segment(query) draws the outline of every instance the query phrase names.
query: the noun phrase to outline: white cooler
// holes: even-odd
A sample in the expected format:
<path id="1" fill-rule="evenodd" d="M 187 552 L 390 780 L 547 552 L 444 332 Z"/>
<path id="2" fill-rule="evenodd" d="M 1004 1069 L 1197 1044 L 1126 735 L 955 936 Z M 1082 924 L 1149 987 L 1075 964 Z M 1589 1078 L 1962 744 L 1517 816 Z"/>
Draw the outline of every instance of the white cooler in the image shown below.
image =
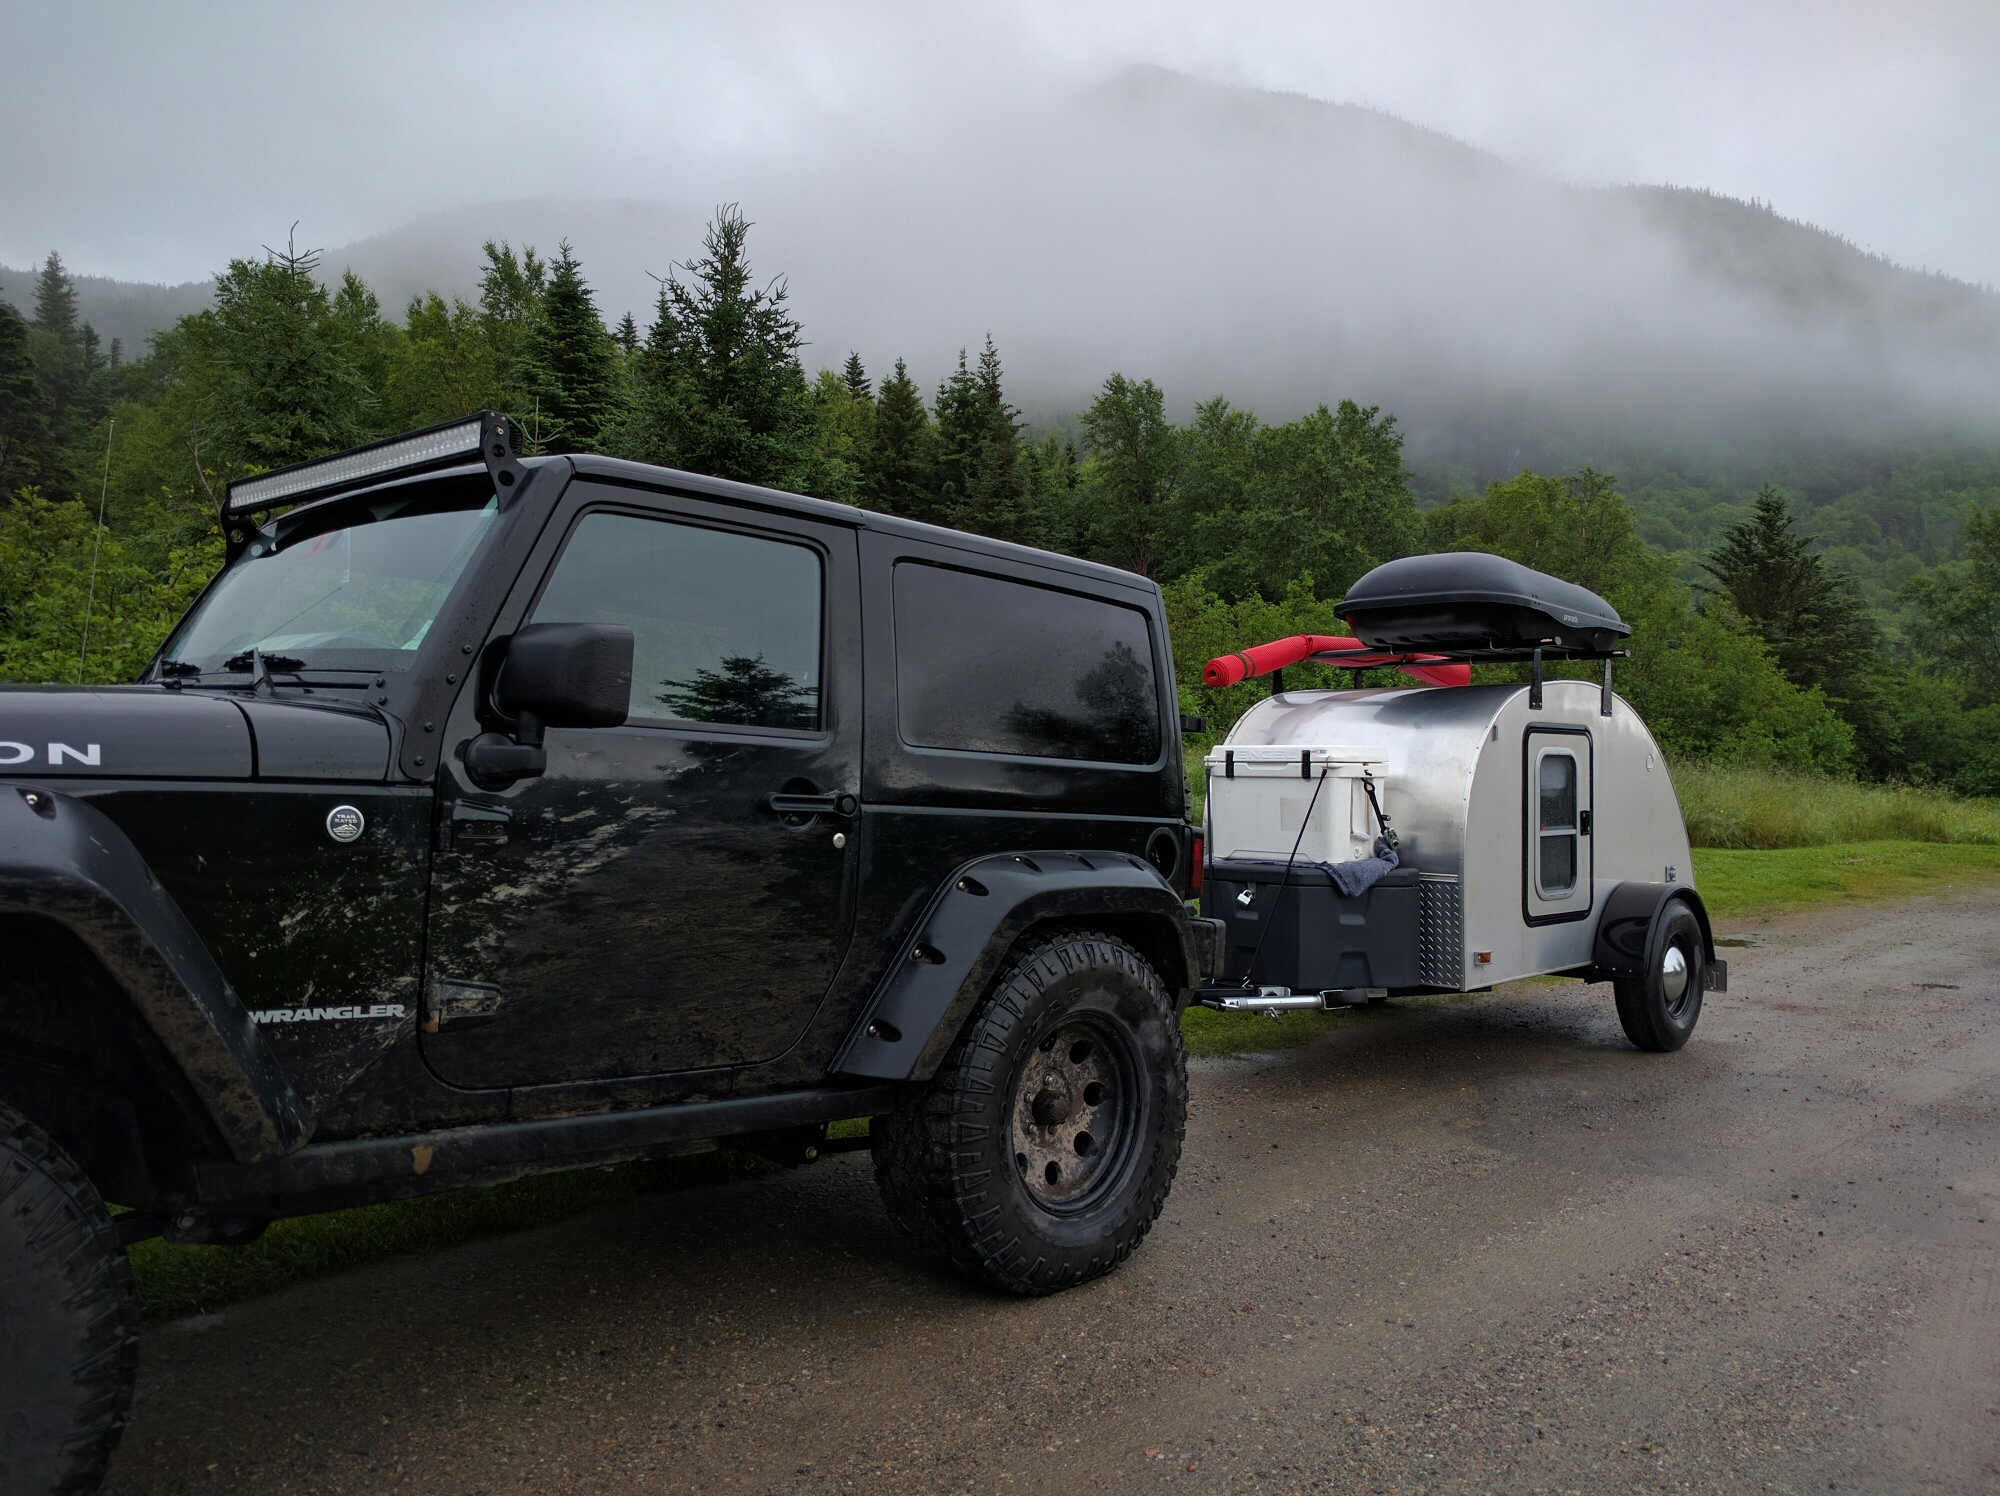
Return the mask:
<path id="1" fill-rule="evenodd" d="M 1372 772 L 1380 798 L 1385 759 L 1379 751 L 1346 747 L 1268 746 L 1228 747 L 1214 747 L 1204 760 L 1207 778 L 1207 856 L 1220 860 L 1287 861 L 1296 843 L 1299 864 L 1340 862 L 1371 857 L 1379 827 L 1361 781 Z"/>

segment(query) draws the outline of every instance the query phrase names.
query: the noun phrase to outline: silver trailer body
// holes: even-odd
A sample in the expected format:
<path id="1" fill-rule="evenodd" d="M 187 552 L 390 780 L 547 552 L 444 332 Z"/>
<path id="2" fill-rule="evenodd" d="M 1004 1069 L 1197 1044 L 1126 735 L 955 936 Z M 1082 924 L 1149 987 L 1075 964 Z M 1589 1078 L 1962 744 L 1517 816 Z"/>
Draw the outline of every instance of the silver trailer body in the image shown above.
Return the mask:
<path id="1" fill-rule="evenodd" d="M 1471 989 L 1522 976 L 1589 969 L 1604 912 L 1622 885 L 1628 902 L 1646 886 L 1692 891 L 1694 873 L 1678 800 L 1658 745 L 1634 709 L 1593 682 L 1549 680 L 1534 710 L 1527 685 L 1284 693 L 1253 706 L 1209 756 L 1207 847 L 1221 884 L 1204 909 L 1229 923 L 1240 968 L 1257 919 L 1275 919 L 1270 892 L 1299 901 L 1295 925 L 1336 923 L 1355 932 L 1332 956 L 1297 955 L 1292 983 L 1305 991 L 1354 985 L 1327 964 L 1357 945 L 1363 926 L 1416 920 L 1414 969 L 1374 957 L 1398 979 L 1368 976 L 1370 990 Z M 1399 834 L 1401 866 L 1368 895 L 1342 900 L 1319 863 L 1370 856 L 1372 830 L 1359 785 L 1372 778 L 1383 811 Z M 1319 773 L 1329 775 L 1328 810 L 1313 809 L 1309 828 L 1300 796 Z M 1281 889 L 1269 888 L 1294 844 L 1302 848 Z M 1274 825 L 1294 834 L 1273 847 Z M 1290 796 L 1291 808 L 1256 802 Z"/>

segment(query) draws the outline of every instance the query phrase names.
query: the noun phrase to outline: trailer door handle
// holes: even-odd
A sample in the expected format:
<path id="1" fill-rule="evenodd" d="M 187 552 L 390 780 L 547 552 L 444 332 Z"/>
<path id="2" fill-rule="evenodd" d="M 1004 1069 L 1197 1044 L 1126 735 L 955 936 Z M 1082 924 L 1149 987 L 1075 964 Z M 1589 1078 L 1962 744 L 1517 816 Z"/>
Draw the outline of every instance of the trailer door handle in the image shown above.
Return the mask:
<path id="1" fill-rule="evenodd" d="M 772 792 L 764 797 L 764 809 L 781 816 L 813 816 L 821 814 L 831 814 L 847 817 L 853 816 L 859 807 L 855 795 L 844 793 L 810 794 L 795 794 Z"/>
<path id="2" fill-rule="evenodd" d="M 1579 830 L 1581 835 L 1586 837 L 1592 835 L 1592 812 L 1587 809 L 1579 811 Z"/>

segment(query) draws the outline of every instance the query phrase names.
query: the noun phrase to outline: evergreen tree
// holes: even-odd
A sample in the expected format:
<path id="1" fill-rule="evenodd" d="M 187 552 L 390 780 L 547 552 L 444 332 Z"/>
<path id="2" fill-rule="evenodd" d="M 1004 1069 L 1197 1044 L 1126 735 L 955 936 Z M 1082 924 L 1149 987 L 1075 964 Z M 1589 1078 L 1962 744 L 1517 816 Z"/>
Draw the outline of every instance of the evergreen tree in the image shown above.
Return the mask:
<path id="1" fill-rule="evenodd" d="M 1876 661 L 1877 631 L 1850 580 L 1809 549 L 1807 541 L 1793 532 L 1789 500 L 1768 482 L 1755 495 L 1751 518 L 1729 530 L 1702 565 L 1741 616 L 1757 628 L 1787 676 L 1801 687 L 1820 686 L 1836 699 L 1845 699 Z"/>
<path id="2" fill-rule="evenodd" d="M 567 240 L 561 243 L 536 315 L 529 321 L 510 381 L 538 444 L 553 451 L 584 451 L 598 445 L 601 434 L 620 412 L 615 342 L 604 326 L 578 262 Z"/>
<path id="3" fill-rule="evenodd" d="M 908 374 L 904 360 L 897 359 L 892 376 L 884 380 L 876 399 L 871 444 L 862 463 L 862 497 L 864 502 L 880 511 L 928 521 L 941 519 L 934 478 L 933 433 L 930 418 L 918 388 Z"/>
<path id="4" fill-rule="evenodd" d="M 944 522 L 996 538 L 1018 539 L 1024 526 L 1023 487 L 1019 467 L 1019 424 L 1015 410 L 1005 401 L 998 353 L 989 333 L 976 370 L 968 367 L 965 349 L 960 351 L 957 369 L 941 384 L 935 402 L 937 511 Z"/>
<path id="5" fill-rule="evenodd" d="M 628 310 L 622 318 L 613 336 L 620 350 L 621 355 L 628 359 L 637 353 L 641 339 L 634 315 Z"/>
<path id="6" fill-rule="evenodd" d="M 57 253 L 51 250 L 37 278 L 35 293 L 35 327 L 66 343 L 76 338 L 79 332 L 78 297 L 72 280 Z"/>
<path id="7" fill-rule="evenodd" d="M 48 480 L 53 462 L 53 441 L 29 345 L 29 325 L 12 305 L 0 300 L 0 504 L 20 489 Z"/>
<path id="8" fill-rule="evenodd" d="M 655 319 L 634 369 L 634 404 L 611 443 L 622 455 L 749 482 L 816 493 L 839 487 L 844 474 L 827 470 L 816 447 L 817 410 L 797 352 L 804 342 L 782 276 L 755 290 L 747 254 L 749 223 L 734 204 L 723 206 L 707 229 L 701 258 L 678 267 L 690 280 L 671 275 L 661 284 Z"/>
<path id="9" fill-rule="evenodd" d="M 2000 702 L 2000 505 L 1984 509 L 1974 506 L 1967 516 L 1965 528 L 1965 561 L 1913 577 L 1904 590 L 1918 609 L 1924 624 L 1917 641 L 1919 652 L 1945 671 L 1963 677 L 1980 702 Z"/>
<path id="10" fill-rule="evenodd" d="M 35 314 L 28 343 L 40 391 L 40 400 L 55 451 L 45 465 L 45 478 L 54 485 L 67 482 L 73 464 L 65 459 L 63 450 L 85 443 L 108 406 L 108 394 L 101 377 L 107 367 L 96 331 L 78 316 L 78 297 L 73 281 L 57 253 L 51 251 L 36 278 Z"/>
<path id="11" fill-rule="evenodd" d="M 168 343 L 167 370 L 182 388 L 194 437 L 207 464 L 270 469 L 357 445 L 370 431 L 375 396 L 351 356 L 352 326 L 336 318 L 332 299 L 317 277 L 317 253 L 283 252 L 268 251 L 264 263 L 236 259 L 218 279 L 213 308 L 183 320 Z"/>
<path id="12" fill-rule="evenodd" d="M 871 384 L 858 353 L 851 351 L 841 373 L 841 379 L 850 393 L 860 399 L 866 400 L 874 398 Z"/>
<path id="13" fill-rule="evenodd" d="M 1157 580 L 1161 572 L 1161 553 L 1157 538 L 1178 486 L 1181 450 L 1180 434 L 1165 418 L 1162 391 L 1149 379 L 1136 384 L 1115 372 L 1077 423 L 1093 462 L 1090 469 L 1098 499 L 1098 526 L 1112 563 Z"/>

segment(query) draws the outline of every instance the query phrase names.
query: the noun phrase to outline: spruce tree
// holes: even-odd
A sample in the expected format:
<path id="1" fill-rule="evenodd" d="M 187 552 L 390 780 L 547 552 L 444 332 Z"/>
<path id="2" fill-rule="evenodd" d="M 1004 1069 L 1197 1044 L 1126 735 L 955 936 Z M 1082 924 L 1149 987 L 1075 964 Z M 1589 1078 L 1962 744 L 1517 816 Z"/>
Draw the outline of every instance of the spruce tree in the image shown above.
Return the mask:
<path id="1" fill-rule="evenodd" d="M 849 392 L 857 398 L 865 400 L 872 399 L 873 395 L 871 384 L 858 353 L 851 351 L 841 373 L 842 381 Z"/>
<path id="2" fill-rule="evenodd" d="M 935 484 L 932 423 L 920 393 L 900 357 L 891 376 L 883 381 L 875 403 L 872 443 L 863 463 L 862 497 L 865 504 L 885 512 L 929 521 L 940 518 Z"/>
<path id="3" fill-rule="evenodd" d="M 1006 401 L 1002 385 L 1001 366 L 993 338 L 989 332 L 974 377 L 978 394 L 979 437 L 975 462 L 959 519 L 965 527 L 996 538 L 1020 541 L 1027 539 L 1023 476 L 1019 465 L 1020 443 L 1018 413 Z"/>
<path id="4" fill-rule="evenodd" d="M 1150 379 L 1136 383 L 1115 372 L 1077 423 L 1092 458 L 1091 473 L 1100 498 L 1099 527 L 1113 563 L 1157 579 L 1161 573 L 1160 530 L 1179 481 L 1181 434 L 1165 418 L 1162 392 Z"/>
<path id="5" fill-rule="evenodd" d="M 73 281 L 57 253 L 51 251 L 36 278 L 34 315 L 29 342 L 51 440 L 58 452 L 84 443 L 109 404 L 101 376 L 107 366 L 96 331 L 79 317 L 78 295 Z M 53 460 L 44 476 L 57 484 L 68 477 L 69 462 Z"/>
<path id="6" fill-rule="evenodd" d="M 0 504 L 8 500 L 20 489 L 48 481 L 53 454 L 52 438 L 29 346 L 30 326 L 12 305 L 0 300 Z"/>
<path id="7" fill-rule="evenodd" d="M 51 250 L 36 280 L 34 326 L 66 343 L 75 338 L 79 333 L 78 297 L 72 280 L 57 253 Z"/>
<path id="8" fill-rule="evenodd" d="M 561 243 L 536 315 L 529 321 L 511 381 L 524 409 L 516 412 L 530 428 L 538 444 L 552 451 L 580 451 L 598 446 L 601 433 L 618 415 L 619 394 L 615 344 L 605 327 L 567 239 Z"/>
<path id="9" fill-rule="evenodd" d="M 628 310 L 621 320 L 613 336 L 623 356 L 629 358 L 637 352 L 641 342 L 640 334 L 633 314 Z"/>
<path id="10" fill-rule="evenodd" d="M 283 254 L 270 250 L 264 263 L 236 259 L 217 280 L 214 307 L 179 323 L 171 350 L 205 466 L 275 468 L 354 446 L 370 434 L 376 398 L 353 358 L 353 324 L 336 315 L 332 298 L 317 277 L 318 255 L 289 248 Z"/>
<path id="11" fill-rule="evenodd" d="M 812 492 L 824 487 L 816 444 L 817 411 L 799 356 L 803 332 L 787 306 L 788 290 L 781 276 L 756 289 L 747 254 L 749 223 L 732 203 L 719 209 L 706 232 L 702 257 L 677 267 L 689 280 L 670 274 L 661 285 L 655 318 L 633 372 L 634 405 L 610 444 L 622 455 L 748 482 Z"/>
<path id="12" fill-rule="evenodd" d="M 1738 611 L 1760 632 L 1786 676 L 1801 687 L 1821 686 L 1837 701 L 1849 697 L 1859 676 L 1871 669 L 1876 651 L 1877 632 L 1853 583 L 1795 533 L 1789 500 L 1768 482 L 1754 496 L 1752 517 L 1729 530 L 1702 566 Z"/>

